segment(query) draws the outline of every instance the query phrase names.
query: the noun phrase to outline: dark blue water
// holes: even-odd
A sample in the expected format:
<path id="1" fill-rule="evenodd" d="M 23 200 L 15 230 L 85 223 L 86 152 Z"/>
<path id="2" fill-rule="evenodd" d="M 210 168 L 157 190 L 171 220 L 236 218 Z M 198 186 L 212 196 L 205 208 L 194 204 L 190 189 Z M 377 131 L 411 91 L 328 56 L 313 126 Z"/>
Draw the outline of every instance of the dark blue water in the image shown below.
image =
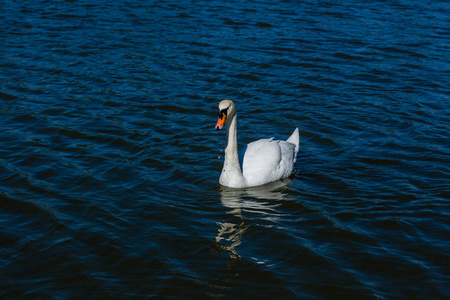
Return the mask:
<path id="1" fill-rule="evenodd" d="M 0 297 L 8 299 L 27 298 L 50 298 L 295 299 L 444 299 L 450 297 L 450 4 L 446 1 L 226 1 L 5 1 L 0 2 Z M 214 131 L 218 102 L 223 99 L 233 99 L 238 109 L 238 139 L 241 147 L 255 139 L 273 137 L 286 139 L 297 125 L 300 129 L 301 146 L 294 176 L 288 180 L 245 190 L 228 189 L 218 185 L 226 133 Z"/>

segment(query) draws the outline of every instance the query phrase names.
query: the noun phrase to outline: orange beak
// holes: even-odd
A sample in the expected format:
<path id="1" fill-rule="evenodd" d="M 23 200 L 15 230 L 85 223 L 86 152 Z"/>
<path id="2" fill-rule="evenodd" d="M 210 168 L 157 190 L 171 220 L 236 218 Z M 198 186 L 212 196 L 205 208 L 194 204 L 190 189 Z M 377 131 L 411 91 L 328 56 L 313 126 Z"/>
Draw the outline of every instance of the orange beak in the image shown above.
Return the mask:
<path id="1" fill-rule="evenodd" d="M 219 117 L 215 127 L 217 129 L 215 130 L 219 130 L 223 128 L 226 118 L 226 114 L 223 114 L 221 119 L 220 115 Z"/>

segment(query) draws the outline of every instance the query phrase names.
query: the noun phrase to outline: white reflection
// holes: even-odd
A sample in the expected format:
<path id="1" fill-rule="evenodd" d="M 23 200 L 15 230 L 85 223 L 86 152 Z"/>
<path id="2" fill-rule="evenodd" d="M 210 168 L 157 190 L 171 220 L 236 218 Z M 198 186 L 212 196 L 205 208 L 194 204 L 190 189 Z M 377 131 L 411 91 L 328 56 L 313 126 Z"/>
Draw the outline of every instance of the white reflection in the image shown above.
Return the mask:
<path id="1" fill-rule="evenodd" d="M 236 249 L 241 245 L 243 236 L 249 227 L 244 220 L 242 210 L 248 211 L 261 214 L 263 218 L 273 221 L 279 217 L 275 209 L 279 204 L 277 201 L 285 199 L 287 195 L 286 190 L 287 185 L 292 181 L 291 178 L 274 182 L 261 186 L 242 189 L 237 189 L 220 186 L 220 190 L 221 201 L 224 206 L 230 209 L 229 213 L 232 217 L 226 222 L 218 223 L 219 227 L 218 234 L 215 239 L 216 242 L 221 248 L 229 253 L 232 259 L 239 259 L 240 257 Z"/>

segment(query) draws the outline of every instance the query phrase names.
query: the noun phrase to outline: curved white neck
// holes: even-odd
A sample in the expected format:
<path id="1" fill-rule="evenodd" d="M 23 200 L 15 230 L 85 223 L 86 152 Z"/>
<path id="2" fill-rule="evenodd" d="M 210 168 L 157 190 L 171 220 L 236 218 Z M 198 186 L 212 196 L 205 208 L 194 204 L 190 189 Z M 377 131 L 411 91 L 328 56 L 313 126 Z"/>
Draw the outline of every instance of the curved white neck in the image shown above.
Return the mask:
<path id="1" fill-rule="evenodd" d="M 231 118 L 227 120 L 226 124 L 227 136 L 227 146 L 225 150 L 225 158 L 221 176 L 219 182 L 224 185 L 232 187 L 243 187 L 245 184 L 245 180 L 242 174 L 241 165 L 240 167 L 237 145 L 237 117 L 235 113 Z"/>

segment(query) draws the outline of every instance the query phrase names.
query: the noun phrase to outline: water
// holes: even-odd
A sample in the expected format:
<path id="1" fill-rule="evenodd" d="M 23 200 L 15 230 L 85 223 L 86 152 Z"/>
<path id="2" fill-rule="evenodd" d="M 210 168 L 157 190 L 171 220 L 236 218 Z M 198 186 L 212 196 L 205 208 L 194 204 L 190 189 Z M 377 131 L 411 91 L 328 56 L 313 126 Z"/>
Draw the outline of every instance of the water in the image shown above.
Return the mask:
<path id="1" fill-rule="evenodd" d="M 151 298 L 194 299 L 211 298 L 238 299 L 442 299 L 450 297 L 449 209 L 450 195 L 450 117 L 449 4 L 445 1 L 328 1 L 5 1 L 0 4 L 0 130 L 0 297 L 5 298 Z M 218 185 L 226 133 L 214 131 L 218 102 L 223 99 L 234 99 L 238 110 L 238 139 L 241 147 L 255 139 L 273 137 L 286 139 L 297 125 L 300 129 L 301 145 L 294 176 L 288 180 L 245 190 L 229 189 Z"/>

